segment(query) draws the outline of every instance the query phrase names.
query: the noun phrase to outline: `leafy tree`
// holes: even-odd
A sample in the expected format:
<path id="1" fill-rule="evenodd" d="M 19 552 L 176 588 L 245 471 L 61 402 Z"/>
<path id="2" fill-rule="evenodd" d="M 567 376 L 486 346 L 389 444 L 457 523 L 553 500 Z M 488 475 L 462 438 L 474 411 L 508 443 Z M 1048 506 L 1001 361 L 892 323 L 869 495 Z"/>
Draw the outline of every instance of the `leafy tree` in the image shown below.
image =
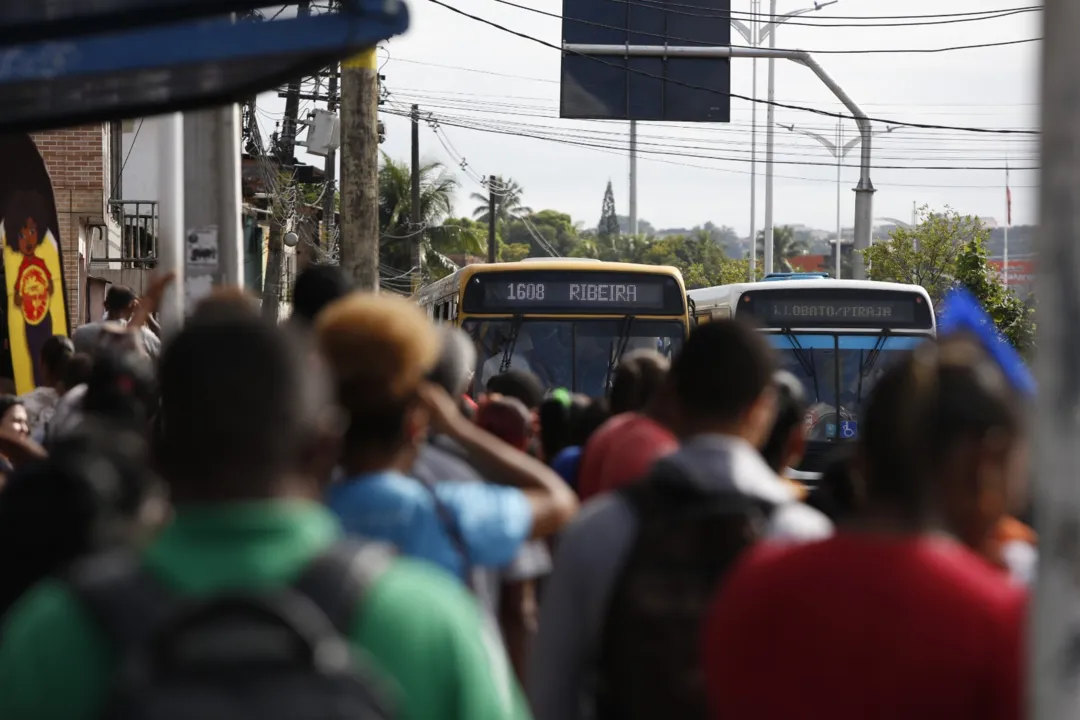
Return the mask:
<path id="1" fill-rule="evenodd" d="M 976 236 L 963 246 L 956 263 L 956 282 L 965 287 L 979 299 L 999 330 L 1019 352 L 1028 353 L 1034 348 L 1035 325 L 1033 321 L 1033 310 L 1004 285 L 989 263 L 989 254 L 982 237 Z"/>
<path id="2" fill-rule="evenodd" d="M 522 201 L 523 189 L 514 179 L 496 176 L 494 181 L 495 205 L 495 213 L 497 225 L 505 227 L 513 220 L 532 214 L 532 210 L 524 205 Z M 473 211 L 473 218 L 490 225 L 491 219 L 489 215 L 489 200 L 488 195 L 479 193 L 472 193 L 470 198 L 480 203 Z"/>
<path id="3" fill-rule="evenodd" d="M 809 250 L 809 244 L 804 240 L 797 237 L 794 229 L 790 226 L 774 227 L 773 235 L 774 243 L 774 264 L 780 268 L 779 272 L 792 272 L 791 258 L 806 254 Z M 764 258 L 765 242 L 765 234 L 763 229 L 757 233 L 757 253 L 759 258 Z"/>
<path id="4" fill-rule="evenodd" d="M 531 246 L 532 257 L 544 257 L 550 255 L 549 247 L 561 256 L 573 256 L 579 241 L 578 232 L 569 215 L 553 210 L 544 210 L 513 221 L 507 226 L 506 239 L 508 243 L 522 243 Z M 544 244 L 538 243 L 537 234 L 544 240 Z"/>
<path id="5" fill-rule="evenodd" d="M 913 228 L 893 228 L 888 240 L 874 244 L 863 252 L 870 279 L 920 285 L 925 288 L 936 304 L 955 282 L 957 260 L 964 246 L 975 238 L 986 241 L 987 231 L 975 216 L 962 216 L 947 207 L 944 212 L 934 213 L 923 207 L 919 213 L 919 223 Z"/>
<path id="6" fill-rule="evenodd" d="M 603 200 L 601 217 L 597 229 L 597 235 L 599 240 L 604 243 L 609 244 L 613 243 L 615 239 L 619 237 L 620 233 L 618 217 L 616 213 L 612 184 L 609 179 L 605 192 Z"/>
<path id="7" fill-rule="evenodd" d="M 439 162 L 430 162 L 420 167 L 420 228 L 413 228 L 411 221 L 411 171 L 407 163 L 395 161 L 384 153 L 379 173 L 379 217 L 381 237 L 380 246 L 381 263 L 402 273 L 412 268 L 411 243 L 418 240 L 421 246 L 422 259 L 448 270 L 455 267 L 446 255 L 465 252 L 477 254 L 484 253 L 484 239 L 478 228 L 443 223 L 452 212 L 452 197 L 459 184 L 455 177 Z"/>
<path id="8" fill-rule="evenodd" d="M 920 285 L 927 290 L 936 305 L 948 290 L 958 285 L 968 288 L 981 303 L 1004 336 L 1021 352 L 1030 352 L 1034 346 L 1033 310 L 1003 284 L 990 264 L 987 246 L 990 233 L 976 217 L 962 216 L 948 208 L 943 212 L 935 213 L 923 208 L 920 212 L 920 222 L 913 228 L 897 228 L 891 231 L 889 240 L 874 245 L 863 252 L 869 267 L 869 278 Z"/>
<path id="9" fill-rule="evenodd" d="M 499 251 L 499 262 L 518 262 L 532 256 L 532 250 L 530 245 L 526 243 L 512 243 L 504 245 Z"/>

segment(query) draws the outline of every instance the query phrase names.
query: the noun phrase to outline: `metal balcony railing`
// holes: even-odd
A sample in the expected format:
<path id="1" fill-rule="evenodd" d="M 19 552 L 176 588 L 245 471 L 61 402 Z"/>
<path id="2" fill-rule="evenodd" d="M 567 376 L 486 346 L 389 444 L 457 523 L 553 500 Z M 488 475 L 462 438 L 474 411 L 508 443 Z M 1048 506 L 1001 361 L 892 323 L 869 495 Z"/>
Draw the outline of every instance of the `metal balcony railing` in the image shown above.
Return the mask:
<path id="1" fill-rule="evenodd" d="M 109 200 L 109 212 L 111 217 L 120 228 L 119 244 L 112 242 L 107 233 L 103 233 L 92 241 L 90 257 L 90 263 L 100 263 L 119 264 L 120 268 L 150 269 L 155 267 L 158 254 L 158 201 L 124 200 Z"/>

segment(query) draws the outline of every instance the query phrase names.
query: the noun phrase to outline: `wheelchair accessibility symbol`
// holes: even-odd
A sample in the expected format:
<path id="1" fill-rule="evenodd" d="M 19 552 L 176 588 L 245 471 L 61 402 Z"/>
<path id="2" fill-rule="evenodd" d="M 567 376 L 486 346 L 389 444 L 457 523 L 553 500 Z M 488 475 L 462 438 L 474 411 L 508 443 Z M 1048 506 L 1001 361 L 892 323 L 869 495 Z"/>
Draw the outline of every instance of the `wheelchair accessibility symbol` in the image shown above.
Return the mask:
<path id="1" fill-rule="evenodd" d="M 840 425 L 840 439 L 856 439 L 858 432 L 858 425 L 857 421 L 842 421 Z"/>

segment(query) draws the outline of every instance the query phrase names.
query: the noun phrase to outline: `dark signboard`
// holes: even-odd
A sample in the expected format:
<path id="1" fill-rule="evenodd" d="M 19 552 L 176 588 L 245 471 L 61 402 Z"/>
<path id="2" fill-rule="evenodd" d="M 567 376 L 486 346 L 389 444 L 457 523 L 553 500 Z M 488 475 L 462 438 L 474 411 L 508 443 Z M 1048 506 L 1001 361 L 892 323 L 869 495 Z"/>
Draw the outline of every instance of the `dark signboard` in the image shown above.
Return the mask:
<path id="1" fill-rule="evenodd" d="M 932 327 L 932 314 L 929 305 L 920 294 L 895 291 L 865 290 L 790 289 L 747 292 L 741 297 L 736 310 L 736 316 L 751 317 L 764 326 L 795 329 L 806 328 L 841 328 L 848 327 L 904 329 L 928 329 Z"/>
<path id="2" fill-rule="evenodd" d="M 623 273 L 555 270 L 521 272 L 517 271 L 481 273 L 473 276 L 466 287 L 463 302 L 463 311 L 474 313 L 523 313 L 568 312 L 675 315 L 686 313 L 685 298 L 677 282 L 672 277 L 641 273 Z"/>
<path id="3" fill-rule="evenodd" d="M 560 114 L 562 118 L 698 122 L 730 122 L 730 61 L 726 59 L 631 57 L 624 55 L 585 56 L 564 52 L 562 61 Z M 609 0 L 563 0 L 563 42 L 573 44 L 598 44 L 625 48 L 629 45 L 674 46 L 729 46 L 731 39 L 730 0 L 697 0 L 693 3 L 670 0 L 651 0 L 644 2 Z"/>
<path id="4" fill-rule="evenodd" d="M 397 0 L 345 0 L 340 11 L 262 22 L 247 20 L 234 23 L 228 18 L 130 26 L 113 32 L 85 34 L 27 41 L 8 31 L 0 41 L 0 133 L 58 128 L 106 120 L 204 108 L 244 100 L 293 78 L 314 73 L 328 65 L 361 52 L 408 29 L 408 10 Z M 155 7 L 164 4 L 164 0 L 141 0 L 144 5 Z M 136 6 L 135 0 L 128 0 L 125 6 Z"/>

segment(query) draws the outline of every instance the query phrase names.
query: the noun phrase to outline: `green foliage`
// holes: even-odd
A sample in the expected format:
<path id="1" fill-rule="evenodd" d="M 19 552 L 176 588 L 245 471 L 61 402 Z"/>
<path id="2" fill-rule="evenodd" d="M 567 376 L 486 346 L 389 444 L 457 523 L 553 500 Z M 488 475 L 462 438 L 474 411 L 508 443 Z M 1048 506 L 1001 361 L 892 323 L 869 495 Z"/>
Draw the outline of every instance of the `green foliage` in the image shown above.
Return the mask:
<path id="1" fill-rule="evenodd" d="M 1035 326 L 1033 320 L 1033 310 L 1002 283 L 989 263 L 989 254 L 981 237 L 975 237 L 963 246 L 956 263 L 956 281 L 978 297 L 1001 333 L 1022 353 L 1029 353 L 1034 347 Z"/>
<path id="2" fill-rule="evenodd" d="M 612 243 L 620 234 L 620 230 L 618 218 L 616 211 L 612 185 L 610 179 L 607 184 L 603 199 L 601 216 L 597 229 L 597 234 L 598 238 L 602 243 L 607 244 Z"/>
<path id="3" fill-rule="evenodd" d="M 532 256 L 532 249 L 529 243 L 512 243 L 503 246 L 500 250 L 499 259 L 502 262 L 518 262 Z"/>
<path id="4" fill-rule="evenodd" d="M 989 263 L 989 256 L 986 246 L 990 233 L 975 216 L 962 216 L 947 207 L 943 213 L 931 212 L 924 206 L 920 211 L 918 224 L 913 228 L 895 228 L 888 241 L 877 243 L 863 252 L 870 279 L 922 285 L 937 305 L 948 290 L 958 285 L 966 287 L 977 297 L 1002 333 L 1020 352 L 1030 352 L 1034 346 L 1033 310 L 1003 284 Z"/>
<path id="5" fill-rule="evenodd" d="M 486 236 L 479 225 L 467 219 L 452 221 L 446 219 L 452 212 L 452 199 L 454 191 L 459 187 L 457 179 L 441 164 L 436 162 L 423 165 L 420 170 L 420 228 L 413 228 L 411 220 L 411 170 L 404 162 L 399 163 L 384 154 L 379 176 L 380 262 L 388 268 L 387 273 L 396 277 L 412 268 L 411 256 L 412 242 L 419 241 L 422 257 L 437 276 L 455 268 L 446 256 L 459 253 L 484 254 Z"/>
<path id="6" fill-rule="evenodd" d="M 511 178 L 496 176 L 491 190 L 495 196 L 495 216 L 498 229 L 502 229 L 513 220 L 533 214 L 532 210 L 522 204 L 523 190 L 519 184 Z M 473 210 L 473 217 L 486 225 L 491 223 L 488 194 L 472 193 L 470 198 L 479 203 Z"/>
<path id="7" fill-rule="evenodd" d="M 977 238 L 984 242 L 989 235 L 976 217 L 962 216 L 949 208 L 939 213 L 930 212 L 925 206 L 919 210 L 919 223 L 913 228 L 896 228 L 891 231 L 889 240 L 875 244 L 863 252 L 870 279 L 920 285 L 927 290 L 936 305 L 947 291 L 955 284 L 956 263 L 965 244 Z"/>
<path id="8" fill-rule="evenodd" d="M 791 258 L 806 254 L 809 250 L 809 244 L 804 240 L 797 237 L 794 229 L 790 226 L 782 226 L 773 228 L 774 250 L 774 265 L 778 267 L 778 272 L 793 272 L 793 268 L 790 262 Z M 757 254 L 758 258 L 764 258 L 765 242 L 765 234 L 763 230 L 757 233 Z"/>

